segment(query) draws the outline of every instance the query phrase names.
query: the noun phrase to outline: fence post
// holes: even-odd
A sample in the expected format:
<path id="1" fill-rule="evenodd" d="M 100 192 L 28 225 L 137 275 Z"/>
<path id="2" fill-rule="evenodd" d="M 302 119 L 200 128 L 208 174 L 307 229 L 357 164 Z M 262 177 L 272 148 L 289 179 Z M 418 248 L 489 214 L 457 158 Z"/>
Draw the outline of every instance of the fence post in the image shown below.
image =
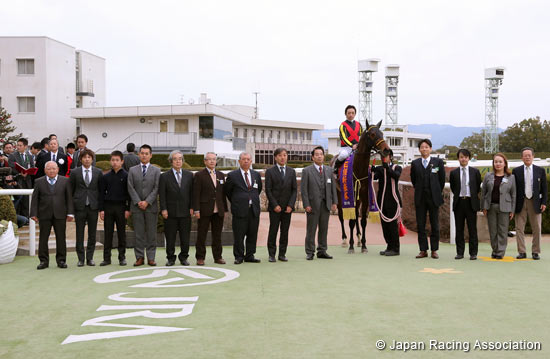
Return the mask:
<path id="1" fill-rule="evenodd" d="M 32 203 L 32 195 L 29 195 L 29 248 L 29 255 L 31 256 L 35 256 L 36 254 L 36 226 L 35 221 L 31 218 L 30 217 L 30 211 Z"/>

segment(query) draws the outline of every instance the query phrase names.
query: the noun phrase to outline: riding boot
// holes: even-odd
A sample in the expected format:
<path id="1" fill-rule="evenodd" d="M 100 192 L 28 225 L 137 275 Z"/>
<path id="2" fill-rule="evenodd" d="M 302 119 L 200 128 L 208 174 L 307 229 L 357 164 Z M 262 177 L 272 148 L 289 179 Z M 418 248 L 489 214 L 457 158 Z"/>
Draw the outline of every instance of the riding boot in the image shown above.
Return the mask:
<path id="1" fill-rule="evenodd" d="M 341 167 L 341 165 L 346 161 L 344 160 L 342 161 L 338 159 L 337 158 L 334 164 L 334 173 L 337 177 L 338 175 L 339 167 Z"/>

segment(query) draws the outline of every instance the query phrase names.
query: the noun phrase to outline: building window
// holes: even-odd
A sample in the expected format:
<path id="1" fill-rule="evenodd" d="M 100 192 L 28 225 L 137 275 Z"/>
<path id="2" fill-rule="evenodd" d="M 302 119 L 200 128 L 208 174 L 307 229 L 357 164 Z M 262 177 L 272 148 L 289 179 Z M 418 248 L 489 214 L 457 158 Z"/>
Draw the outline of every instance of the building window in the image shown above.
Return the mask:
<path id="1" fill-rule="evenodd" d="M 35 111 L 35 98 L 33 97 L 17 97 L 18 101 L 18 112 L 21 113 L 34 113 Z"/>
<path id="2" fill-rule="evenodd" d="M 260 137 L 262 142 L 264 142 L 264 130 L 261 130 L 260 133 Z"/>
<path id="3" fill-rule="evenodd" d="M 208 138 L 213 138 L 213 123 L 214 121 L 213 116 L 199 116 L 199 137 L 201 138 L 210 139 Z"/>
<path id="4" fill-rule="evenodd" d="M 291 132 L 293 133 L 293 139 L 296 140 L 298 139 L 298 132 L 296 131 Z"/>
<path id="5" fill-rule="evenodd" d="M 307 132 L 307 140 L 312 140 L 312 133 L 311 132 Z"/>
<path id="6" fill-rule="evenodd" d="M 160 132 L 168 132 L 168 121 L 166 120 L 161 120 L 160 123 Z"/>
<path id="7" fill-rule="evenodd" d="M 401 146 L 401 140 L 403 139 L 396 137 L 388 137 L 388 141 L 391 147 L 392 146 Z"/>
<path id="8" fill-rule="evenodd" d="M 252 131 L 252 137 L 253 137 L 252 141 L 255 142 L 256 142 L 256 131 L 254 128 Z"/>
<path id="9" fill-rule="evenodd" d="M 239 130 L 238 128 L 234 128 L 234 133 L 233 137 L 236 138 L 240 137 L 239 136 Z"/>
<path id="10" fill-rule="evenodd" d="M 248 133 L 248 129 L 245 128 L 243 131 L 244 132 L 243 134 L 243 138 L 247 140 Z"/>
<path id="11" fill-rule="evenodd" d="M 34 68 L 34 59 L 17 59 L 18 69 L 18 75 L 32 75 L 35 73 Z"/>
<path id="12" fill-rule="evenodd" d="M 290 140 L 290 131 L 287 130 L 286 133 L 286 139 L 289 140 Z"/>
<path id="13" fill-rule="evenodd" d="M 174 122 L 174 132 L 177 133 L 188 133 L 188 119 L 175 119 Z"/>

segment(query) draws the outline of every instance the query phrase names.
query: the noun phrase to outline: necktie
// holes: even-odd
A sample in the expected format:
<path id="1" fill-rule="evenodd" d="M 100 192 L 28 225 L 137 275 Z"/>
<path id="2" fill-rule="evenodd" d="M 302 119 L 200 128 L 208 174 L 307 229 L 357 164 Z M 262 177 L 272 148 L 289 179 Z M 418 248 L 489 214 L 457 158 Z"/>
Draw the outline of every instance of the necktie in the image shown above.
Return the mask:
<path id="1" fill-rule="evenodd" d="M 530 167 L 526 167 L 526 171 L 525 190 L 525 195 L 527 199 L 531 199 L 532 195 L 532 177 L 530 169 Z"/>
<path id="2" fill-rule="evenodd" d="M 215 188 L 217 184 L 216 181 L 216 175 L 214 171 L 210 171 L 210 176 L 214 186 Z"/>
<path id="3" fill-rule="evenodd" d="M 142 165 L 143 170 L 142 171 L 142 175 L 144 176 L 146 175 L 147 167 L 146 165 Z"/>
<path id="4" fill-rule="evenodd" d="M 22 154 L 23 160 L 23 164 L 27 163 L 26 162 L 26 154 L 24 153 Z"/>
<path id="5" fill-rule="evenodd" d="M 50 184 L 53 186 L 55 183 L 55 178 L 49 178 Z"/>
<path id="6" fill-rule="evenodd" d="M 426 168 L 428 163 L 428 160 L 427 159 L 423 159 L 423 167 Z"/>
<path id="7" fill-rule="evenodd" d="M 54 161 L 55 163 L 56 159 L 56 154 L 54 153 L 52 157 L 52 161 Z"/>
<path id="8" fill-rule="evenodd" d="M 245 172 L 245 178 L 248 189 L 250 190 L 251 188 L 250 182 L 248 176 L 248 172 Z"/>
<path id="9" fill-rule="evenodd" d="M 284 167 L 280 167 L 280 172 L 283 179 L 285 175 L 285 169 Z"/>
<path id="10" fill-rule="evenodd" d="M 84 180 L 87 188 L 88 186 L 89 188 L 90 180 L 89 173 L 89 169 L 85 169 L 85 176 Z M 90 205 L 88 195 L 86 195 L 86 206 Z"/>
<path id="11" fill-rule="evenodd" d="M 463 167 L 462 169 L 462 173 L 461 186 L 460 196 L 463 197 L 467 196 L 467 189 L 466 172 L 466 168 Z"/>
<path id="12" fill-rule="evenodd" d="M 180 187 L 181 185 L 181 176 L 180 171 L 177 171 L 176 174 L 177 182 Z"/>
<path id="13" fill-rule="evenodd" d="M 319 171 L 321 178 L 323 175 L 323 167 L 321 166 L 319 166 Z"/>

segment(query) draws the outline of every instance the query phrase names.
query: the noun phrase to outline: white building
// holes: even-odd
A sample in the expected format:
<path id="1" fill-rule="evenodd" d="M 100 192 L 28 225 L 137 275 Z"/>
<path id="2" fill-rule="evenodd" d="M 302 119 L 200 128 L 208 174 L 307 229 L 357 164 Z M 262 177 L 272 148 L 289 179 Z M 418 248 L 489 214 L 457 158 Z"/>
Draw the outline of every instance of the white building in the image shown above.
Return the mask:
<path id="1" fill-rule="evenodd" d="M 290 160 L 310 159 L 308 155 L 315 146 L 312 141 L 312 130 L 323 130 L 323 125 L 263 120 L 255 118 L 256 109 L 250 106 L 230 105 L 214 105 L 202 94 L 198 104 L 153 106 L 73 108 L 70 115 L 80 124 L 80 131 L 89 137 L 88 147 L 99 153 L 109 153 L 116 149 L 124 151 L 127 143 L 131 142 L 139 146 L 146 143 L 152 146 L 154 152 L 166 153 L 174 149 L 179 149 L 186 153 L 196 153 L 203 154 L 211 150 L 234 164 L 240 152 L 246 151 L 254 155 L 252 160 L 257 163 L 273 163 L 273 150 L 278 147 L 284 147 L 289 151 Z"/>
<path id="2" fill-rule="evenodd" d="M 62 145 L 74 140 L 77 133 L 77 124 L 70 114 L 70 109 L 76 107 L 105 107 L 105 59 L 47 37 L 0 37 L 0 105 L 12 114 L 13 123 L 21 133 L 31 141 L 39 140 L 51 133 L 57 134 Z"/>
<path id="3" fill-rule="evenodd" d="M 420 157 L 420 153 L 418 149 L 418 143 L 423 139 L 431 139 L 431 134 L 410 133 L 407 125 L 382 125 L 381 128 L 387 143 L 393 151 L 395 159 L 405 164 L 409 163 L 413 160 Z M 328 153 L 335 155 L 339 153 L 341 145 L 338 131 L 331 132 L 322 134 L 323 137 L 328 139 Z"/>

